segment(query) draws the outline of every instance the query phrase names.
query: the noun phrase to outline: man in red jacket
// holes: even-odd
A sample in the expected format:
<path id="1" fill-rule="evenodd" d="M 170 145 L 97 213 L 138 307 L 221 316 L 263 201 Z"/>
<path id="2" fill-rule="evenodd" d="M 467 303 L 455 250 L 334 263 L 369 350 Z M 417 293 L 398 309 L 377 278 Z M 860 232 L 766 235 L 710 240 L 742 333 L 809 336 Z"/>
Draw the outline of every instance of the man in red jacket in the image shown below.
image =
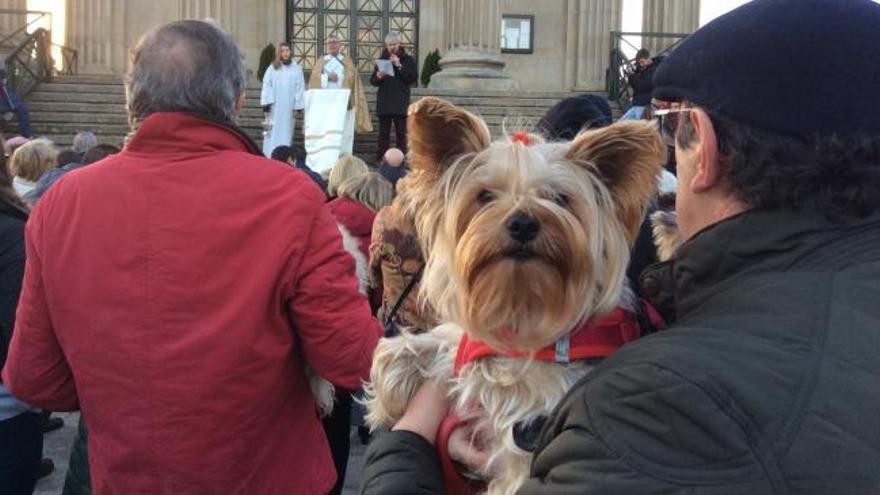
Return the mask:
<path id="1" fill-rule="evenodd" d="M 324 203 L 324 195 L 303 173 L 262 157 L 260 149 L 233 125 L 246 88 L 238 49 L 229 36 L 209 23 L 183 20 L 150 31 L 134 49 L 126 84 L 128 109 L 135 133 L 122 153 L 67 175 L 43 197 L 26 227 L 27 264 L 14 337 L 3 376 L 5 386 L 21 400 L 56 411 L 82 410 L 88 428 L 93 490 L 97 494 L 120 493 L 188 494 L 193 493 L 327 493 L 336 477 L 305 372 L 307 365 L 338 387 L 357 388 L 368 375 L 372 351 L 381 332 L 365 298 L 358 294 L 353 262 Z"/>

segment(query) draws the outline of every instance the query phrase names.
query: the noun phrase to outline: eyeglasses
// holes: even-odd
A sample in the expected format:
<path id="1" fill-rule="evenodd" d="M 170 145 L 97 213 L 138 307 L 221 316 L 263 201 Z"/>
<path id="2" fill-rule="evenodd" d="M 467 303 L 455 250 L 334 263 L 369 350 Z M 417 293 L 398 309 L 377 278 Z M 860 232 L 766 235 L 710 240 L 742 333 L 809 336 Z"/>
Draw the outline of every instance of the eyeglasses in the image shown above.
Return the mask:
<path id="1" fill-rule="evenodd" d="M 678 114 L 691 111 L 693 108 L 670 108 L 654 110 L 653 117 L 657 124 L 657 128 L 667 145 L 674 146 L 675 142 L 675 138 L 680 119 Z"/>

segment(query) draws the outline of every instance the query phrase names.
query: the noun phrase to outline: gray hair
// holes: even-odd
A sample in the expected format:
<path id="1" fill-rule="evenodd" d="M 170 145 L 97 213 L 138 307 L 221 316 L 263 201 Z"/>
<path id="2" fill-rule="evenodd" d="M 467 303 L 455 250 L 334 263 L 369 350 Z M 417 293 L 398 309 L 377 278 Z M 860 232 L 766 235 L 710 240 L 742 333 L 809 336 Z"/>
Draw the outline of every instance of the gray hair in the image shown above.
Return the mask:
<path id="1" fill-rule="evenodd" d="M 78 132 L 73 139 L 72 146 L 72 150 L 78 154 L 82 155 L 97 145 L 97 138 L 92 132 L 86 131 Z"/>
<path id="2" fill-rule="evenodd" d="M 389 31 L 384 40 L 386 46 L 392 43 L 401 43 L 401 37 L 399 32 L 393 30 Z"/>
<path id="3" fill-rule="evenodd" d="M 236 102 L 246 87 L 241 52 L 230 36 L 222 30 L 209 22 L 186 20 L 166 24 L 155 28 L 142 37 L 132 51 L 129 69 L 125 77 L 127 108 L 132 129 L 136 129 L 147 116 L 157 112 L 189 112 L 206 118 L 232 124 L 237 118 Z"/>

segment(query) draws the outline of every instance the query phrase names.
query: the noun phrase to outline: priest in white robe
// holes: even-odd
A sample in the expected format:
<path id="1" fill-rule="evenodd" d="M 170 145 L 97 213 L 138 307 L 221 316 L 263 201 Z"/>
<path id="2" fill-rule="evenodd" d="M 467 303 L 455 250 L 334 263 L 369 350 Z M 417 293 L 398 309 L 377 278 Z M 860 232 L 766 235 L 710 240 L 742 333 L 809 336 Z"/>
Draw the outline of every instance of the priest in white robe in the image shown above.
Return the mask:
<path id="1" fill-rule="evenodd" d="M 264 129 L 263 152 L 265 156 L 269 157 L 277 146 L 290 146 L 293 140 L 295 127 L 295 118 L 303 110 L 305 103 L 304 95 L 305 87 L 303 72 L 300 66 L 292 60 L 291 46 L 285 42 L 278 44 L 275 61 L 267 69 L 264 75 L 261 97 L 261 102 L 264 112 Z"/>
<path id="2" fill-rule="evenodd" d="M 372 132 L 372 126 L 360 76 L 357 70 L 357 65 L 353 59 L 341 52 L 341 42 L 334 33 L 327 38 L 326 54 L 316 60 L 309 82 L 309 94 L 307 98 L 306 119 L 306 148 L 309 166 L 318 171 L 329 170 L 340 153 L 352 153 L 355 132 Z M 337 111 L 339 98 L 344 98 L 345 106 Z"/>

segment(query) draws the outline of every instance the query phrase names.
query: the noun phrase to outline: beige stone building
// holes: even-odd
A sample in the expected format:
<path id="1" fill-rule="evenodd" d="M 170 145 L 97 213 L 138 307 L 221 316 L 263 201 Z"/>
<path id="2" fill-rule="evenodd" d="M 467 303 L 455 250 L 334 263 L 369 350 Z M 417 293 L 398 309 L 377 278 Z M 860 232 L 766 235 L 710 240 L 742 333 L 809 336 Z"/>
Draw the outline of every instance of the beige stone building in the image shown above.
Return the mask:
<path id="1" fill-rule="evenodd" d="M 148 0 L 66 0 L 66 45 L 78 50 L 80 74 L 122 74 L 126 68 L 128 48 L 147 30 L 157 24 L 177 19 L 214 18 L 233 34 L 242 47 L 249 69 L 256 71 L 261 50 L 268 43 L 292 38 L 296 54 L 308 69 L 314 56 L 322 52 L 322 39 L 334 31 L 346 40 L 348 52 L 355 54 L 363 71 L 369 71 L 389 29 L 400 30 L 410 51 L 416 54 L 421 66 L 427 53 L 437 48 L 443 58 L 444 74 L 431 83 L 433 87 L 462 89 L 540 91 L 603 90 L 611 45 L 610 32 L 621 29 L 622 0 Z M 692 32 L 698 25 L 699 0 L 644 0 L 644 31 Z M 26 0 L 0 0 L 0 8 L 24 8 Z"/>

